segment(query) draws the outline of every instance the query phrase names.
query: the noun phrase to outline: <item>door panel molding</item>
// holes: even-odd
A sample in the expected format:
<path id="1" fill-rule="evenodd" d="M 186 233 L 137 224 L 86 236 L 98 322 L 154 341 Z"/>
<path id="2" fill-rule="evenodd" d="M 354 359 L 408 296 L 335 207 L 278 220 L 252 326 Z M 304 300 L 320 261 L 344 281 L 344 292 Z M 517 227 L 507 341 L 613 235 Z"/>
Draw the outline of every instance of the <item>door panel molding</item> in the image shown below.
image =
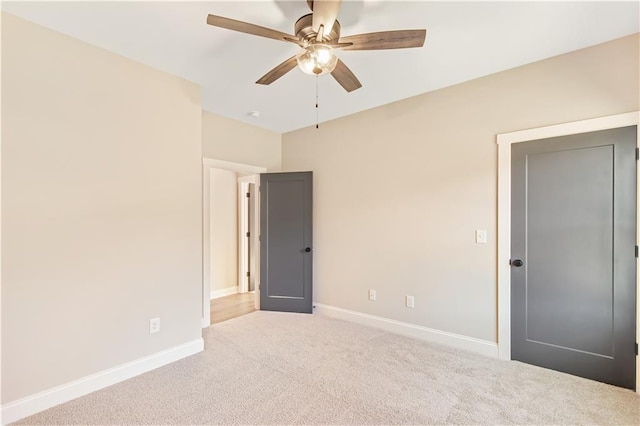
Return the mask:
<path id="1" fill-rule="evenodd" d="M 505 360 L 511 360 L 511 267 L 509 263 L 511 252 L 511 144 L 602 130 L 631 126 L 640 126 L 640 111 L 627 113 L 543 127 L 524 130 L 497 135 L 498 153 L 498 263 L 497 267 L 498 279 L 498 346 L 499 358 Z M 636 392 L 640 392 L 640 358 L 636 355 Z M 640 341 L 640 309 L 637 309 L 636 324 L 636 341 Z M 640 242 L 640 213 L 637 219 L 638 223 L 636 240 Z M 636 268 L 636 283 L 640 282 L 640 268 Z M 640 132 L 637 133 L 636 147 L 640 147 Z M 636 306 L 640 307 L 640 290 L 637 295 Z M 636 196 L 638 205 L 638 211 L 640 211 L 640 197 Z M 640 188 L 640 177 L 636 176 L 638 183 L 637 188 Z"/>

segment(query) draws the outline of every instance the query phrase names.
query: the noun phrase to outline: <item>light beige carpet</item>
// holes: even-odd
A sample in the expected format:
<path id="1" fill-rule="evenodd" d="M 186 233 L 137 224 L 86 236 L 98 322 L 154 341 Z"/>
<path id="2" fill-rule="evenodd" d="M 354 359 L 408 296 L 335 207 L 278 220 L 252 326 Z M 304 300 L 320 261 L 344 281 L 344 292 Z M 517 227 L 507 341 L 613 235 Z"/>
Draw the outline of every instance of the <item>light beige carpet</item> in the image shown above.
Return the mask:
<path id="1" fill-rule="evenodd" d="M 205 348 L 204 352 L 22 420 L 23 424 L 561 424 L 640 425 L 640 397 L 631 391 L 515 362 L 504 362 L 317 315 L 272 313 L 260 311 L 212 326 L 204 332 Z"/>

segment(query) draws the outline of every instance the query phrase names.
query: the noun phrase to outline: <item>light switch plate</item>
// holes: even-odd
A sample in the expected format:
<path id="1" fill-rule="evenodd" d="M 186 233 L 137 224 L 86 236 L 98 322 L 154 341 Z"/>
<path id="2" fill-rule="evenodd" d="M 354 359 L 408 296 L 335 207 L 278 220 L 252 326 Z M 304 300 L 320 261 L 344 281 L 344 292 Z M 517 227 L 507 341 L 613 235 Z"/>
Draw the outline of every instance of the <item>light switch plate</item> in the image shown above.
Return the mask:
<path id="1" fill-rule="evenodd" d="M 475 239 L 476 243 L 481 244 L 487 243 L 487 231 L 485 230 L 476 230 L 475 233 Z"/>

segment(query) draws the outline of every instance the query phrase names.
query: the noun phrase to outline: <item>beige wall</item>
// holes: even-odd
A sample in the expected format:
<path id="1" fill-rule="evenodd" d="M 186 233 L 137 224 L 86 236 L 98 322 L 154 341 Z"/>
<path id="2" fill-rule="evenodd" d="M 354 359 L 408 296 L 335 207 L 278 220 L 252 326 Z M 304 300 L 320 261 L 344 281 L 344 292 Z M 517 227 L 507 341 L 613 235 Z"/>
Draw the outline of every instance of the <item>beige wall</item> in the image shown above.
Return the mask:
<path id="1" fill-rule="evenodd" d="M 211 183 L 211 232 L 214 237 L 210 240 L 211 246 L 211 292 L 237 286 L 238 282 L 238 189 L 237 175 L 235 172 L 219 169 L 211 169 Z"/>
<path id="2" fill-rule="evenodd" d="M 281 134 L 267 130 L 209 112 L 203 110 L 202 115 L 202 157 L 268 168 L 268 172 L 280 171 L 281 165 Z"/>
<path id="3" fill-rule="evenodd" d="M 323 124 L 319 130 L 308 128 L 283 135 L 283 170 L 313 170 L 314 177 L 314 302 L 380 316 L 490 341 L 496 341 L 496 253 L 497 155 L 496 134 L 529 128 L 639 110 L 639 36 L 635 35 L 416 97 Z M 488 244 L 474 244 L 474 229 L 488 229 Z M 415 309 L 404 308 L 404 294 L 415 295 Z M 367 289 L 377 289 L 377 302 L 367 302 Z"/>
<path id="4" fill-rule="evenodd" d="M 2 17 L 2 349 L 2 404 L 199 338 L 201 334 L 201 122 L 200 89 L 193 84 L 4 13 Z M 149 318 L 161 317 L 161 333 L 149 335 Z"/>

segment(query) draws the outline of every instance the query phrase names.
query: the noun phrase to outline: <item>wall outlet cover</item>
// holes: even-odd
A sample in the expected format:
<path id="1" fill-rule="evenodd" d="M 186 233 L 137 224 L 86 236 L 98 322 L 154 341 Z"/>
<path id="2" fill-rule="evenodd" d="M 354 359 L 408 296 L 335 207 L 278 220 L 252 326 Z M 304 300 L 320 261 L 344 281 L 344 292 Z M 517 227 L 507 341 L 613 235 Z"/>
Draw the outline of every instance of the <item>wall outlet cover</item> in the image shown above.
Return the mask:
<path id="1" fill-rule="evenodd" d="M 158 318 L 152 318 L 154 319 L 150 319 L 149 326 L 149 333 L 152 334 L 156 333 L 160 331 L 160 319 Z"/>
<path id="2" fill-rule="evenodd" d="M 406 298 L 406 307 L 410 308 L 414 308 L 415 306 L 415 301 L 414 296 L 411 296 L 407 295 Z"/>

